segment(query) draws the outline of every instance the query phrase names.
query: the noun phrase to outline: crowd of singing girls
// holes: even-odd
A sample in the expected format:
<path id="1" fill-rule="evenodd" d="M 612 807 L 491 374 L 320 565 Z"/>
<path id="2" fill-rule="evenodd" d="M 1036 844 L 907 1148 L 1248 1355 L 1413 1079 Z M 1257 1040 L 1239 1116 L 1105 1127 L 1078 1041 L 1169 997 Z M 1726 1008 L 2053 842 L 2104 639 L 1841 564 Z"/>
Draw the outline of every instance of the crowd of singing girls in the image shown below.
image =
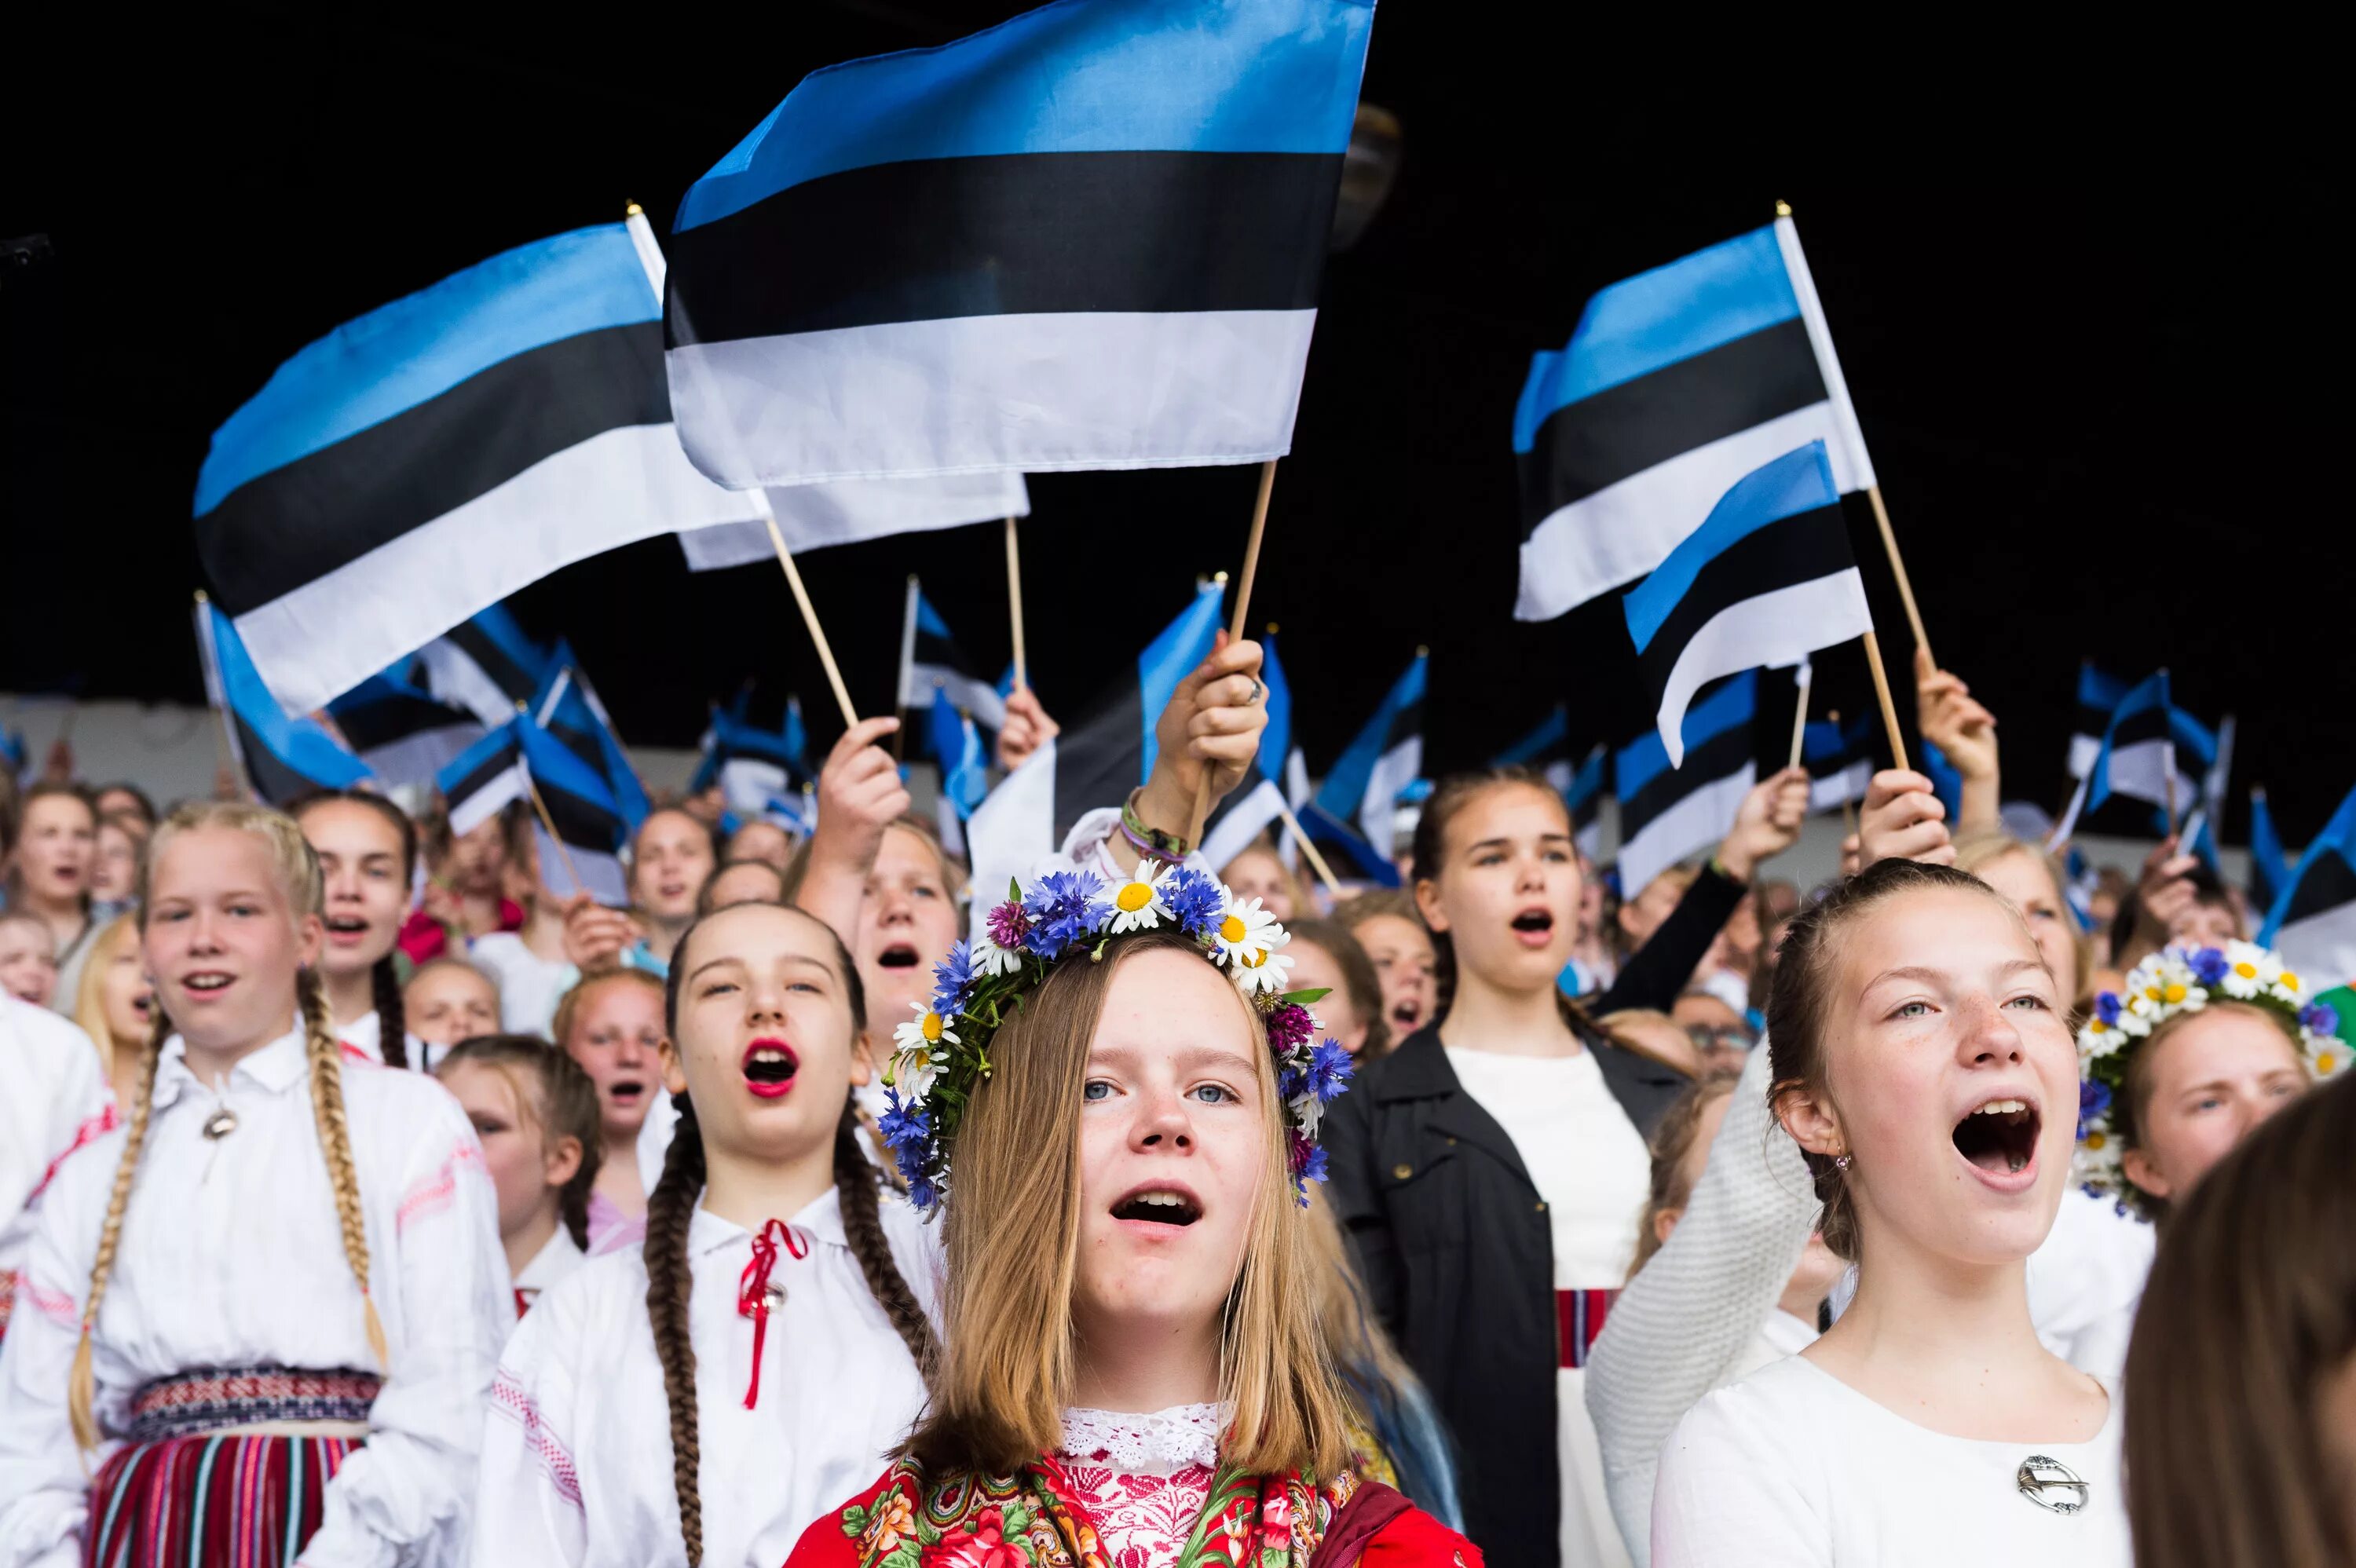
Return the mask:
<path id="1" fill-rule="evenodd" d="M 1615 898 L 1544 781 L 1515 769 L 1442 779 L 1419 809 L 1398 890 L 1313 900 L 1272 842 L 1215 869 L 1191 850 L 1204 805 L 1240 782 L 1266 722 L 1256 645 L 1224 642 L 1160 715 L 1151 778 L 1085 818 L 1010 899 L 975 905 L 887 751 L 893 720 L 852 726 L 826 760 L 809 840 L 694 798 L 657 807 L 635 833 L 626 910 L 560 891 L 515 812 L 457 836 L 365 791 L 315 794 L 282 811 L 222 800 L 157 810 L 132 786 L 5 785 L 0 981 L 0 1564 L 741 1564 L 757 1568 L 1290 1568 L 1783 1564 L 2289 1565 L 2356 1562 L 2356 1101 L 2331 1014 L 2246 934 L 2233 900 L 2167 845 L 2090 937 L 2046 853 L 2001 831 L 1994 719 L 1950 673 L 1917 669 L 1918 720 L 1965 776 L 1954 823 L 1920 774 L 1876 776 L 1839 881 L 1806 895 L 1762 869 L 1797 839 L 1810 789 L 1797 770 L 1760 783 L 1713 853 Z M 1055 728 L 1018 691 L 1000 746 L 1011 765 Z"/>

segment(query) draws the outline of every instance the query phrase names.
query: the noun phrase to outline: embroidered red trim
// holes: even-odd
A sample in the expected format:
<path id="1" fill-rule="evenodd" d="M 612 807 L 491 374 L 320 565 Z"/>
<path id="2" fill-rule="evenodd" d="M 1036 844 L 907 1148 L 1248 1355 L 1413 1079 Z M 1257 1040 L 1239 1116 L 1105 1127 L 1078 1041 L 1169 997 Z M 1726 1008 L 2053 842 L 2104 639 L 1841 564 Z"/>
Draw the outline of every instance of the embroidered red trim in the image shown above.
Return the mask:
<path id="1" fill-rule="evenodd" d="M 412 1190 L 402 1200 L 396 1212 L 396 1231 L 403 1231 L 412 1220 L 447 1210 L 454 1196 L 459 1171 L 470 1163 L 488 1178 L 479 1147 L 472 1143 L 458 1144 L 425 1184 Z"/>
<path id="2" fill-rule="evenodd" d="M 526 1444 L 550 1477 L 559 1495 L 578 1509 L 584 1506 L 575 1463 L 544 1422 L 532 1398 L 511 1372 L 502 1370 L 496 1374 L 491 1392 L 493 1409 L 516 1421 L 523 1428 Z"/>
<path id="3" fill-rule="evenodd" d="M 115 1104 L 111 1098 L 102 1110 L 80 1122 L 69 1147 L 49 1162 L 40 1179 L 25 1200 L 24 1208 L 30 1209 L 54 1179 L 66 1160 L 89 1144 L 120 1125 Z"/>

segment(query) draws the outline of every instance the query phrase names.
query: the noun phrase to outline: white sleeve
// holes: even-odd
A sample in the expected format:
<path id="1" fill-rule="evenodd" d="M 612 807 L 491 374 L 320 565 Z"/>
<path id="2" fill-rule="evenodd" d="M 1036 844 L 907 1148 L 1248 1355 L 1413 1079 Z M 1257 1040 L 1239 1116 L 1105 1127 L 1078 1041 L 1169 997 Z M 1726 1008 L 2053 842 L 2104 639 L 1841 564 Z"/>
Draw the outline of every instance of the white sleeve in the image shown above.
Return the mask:
<path id="1" fill-rule="evenodd" d="M 1833 1559 L 1826 1526 L 1792 1472 L 1794 1456 L 1719 1401 L 1709 1401 L 1695 1407 L 1676 1424 L 1657 1461 L 1658 1481 L 1649 1505 L 1649 1560 L 1654 1568 L 1830 1568 Z"/>
<path id="2" fill-rule="evenodd" d="M 369 1437 L 345 1462 L 325 1493 L 323 1522 L 299 1559 L 310 1568 L 382 1568 L 438 1554 L 434 1546 L 460 1539 L 473 1495 L 484 1405 L 502 1343 L 514 1322 L 513 1296 L 498 1229 L 496 1197 L 475 1132 L 455 1101 L 429 1080 L 402 1088 L 431 1092 L 434 1111 L 411 1143 L 392 1243 L 375 1270 L 375 1289 L 398 1302 L 397 1329 L 387 1321 L 392 1365 L 370 1412 Z"/>
<path id="3" fill-rule="evenodd" d="M 1751 1051 L 1688 1205 L 1671 1236 L 1616 1299 L 1586 1368 L 1584 1400 L 1598 1434 L 1608 1495 L 1616 1523 L 1635 1563 L 1644 1564 L 1654 1505 L 1655 1474 L 1664 1439 L 1697 1400 L 1729 1379 L 1795 1268 L 1821 1208 L 1799 1150 L 1768 1109 L 1769 1052 L 1764 1040 Z"/>
<path id="4" fill-rule="evenodd" d="M 483 1426 L 468 1563 L 478 1568 L 530 1568 L 581 1563 L 585 1553 L 585 1514 L 573 1456 L 574 1390 L 569 1368 L 563 1363 L 559 1296 L 553 1292 L 541 1299 L 515 1332 L 497 1370 Z"/>
<path id="5" fill-rule="evenodd" d="M 92 1475 L 113 1451 L 111 1444 L 85 1457 L 72 1437 L 64 1397 L 75 1349 L 96 1228 L 75 1222 L 82 1208 L 62 1192 L 52 1192 L 34 1228 L 0 1360 L 0 1568 L 77 1568 L 90 1484 L 84 1457 Z M 76 1247 L 70 1240 L 85 1229 L 92 1230 L 90 1248 Z"/>
<path id="6" fill-rule="evenodd" d="M 1120 869 L 1108 851 L 1109 841 L 1121 830 L 1123 806 L 1094 808 L 1082 816 L 1067 834 L 1059 855 L 1040 862 L 1033 869 L 1030 880 L 1049 870 L 1086 870 L 1110 884 L 1127 881 L 1131 874 Z M 1217 874 L 1196 850 L 1184 858 L 1183 866 L 1217 880 Z"/>

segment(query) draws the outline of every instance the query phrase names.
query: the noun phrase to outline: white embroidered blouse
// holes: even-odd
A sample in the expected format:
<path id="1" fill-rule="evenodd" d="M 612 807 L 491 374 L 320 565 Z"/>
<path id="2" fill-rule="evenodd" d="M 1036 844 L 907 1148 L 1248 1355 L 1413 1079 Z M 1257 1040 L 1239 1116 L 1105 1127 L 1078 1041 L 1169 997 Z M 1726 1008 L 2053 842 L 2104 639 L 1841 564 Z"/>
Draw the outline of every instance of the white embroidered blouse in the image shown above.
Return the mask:
<path id="1" fill-rule="evenodd" d="M 29 1243 L 38 1199 L 70 1154 L 112 1128 L 114 1105 L 94 1047 L 83 1030 L 63 1018 L 0 992 L 0 1068 L 6 1075 L 7 1091 L 0 1095 L 0 1326 L 7 1320 L 6 1303 Z"/>
<path id="2" fill-rule="evenodd" d="M 1139 1415 L 1078 1408 L 1065 1411 L 1063 1438 L 1055 1456 L 1076 1500 L 1094 1520 L 1108 1568 L 1164 1568 L 1178 1559 L 1206 1501 L 1215 1468 L 1221 1413 L 1215 1403 L 1198 1403 Z"/>
<path id="3" fill-rule="evenodd" d="M 150 1121 L 94 1342 L 95 1415 L 110 1435 L 126 1430 L 132 1395 L 153 1381 L 193 1370 L 259 1366 L 377 1371 L 313 1113 L 304 1036 L 299 1027 L 241 1061 L 217 1088 L 196 1079 L 177 1036 L 166 1042 L 156 1072 Z M 514 1314 L 491 1185 L 473 1128 L 455 1101 L 433 1079 L 344 1060 L 341 1078 L 369 1247 L 372 1290 L 392 1363 L 370 1413 L 366 1445 L 348 1457 L 325 1493 L 325 1520 L 303 1554 L 306 1565 L 380 1567 L 428 1558 L 463 1530 L 490 1373 Z M 44 1198 L 0 1367 L 0 1568 L 78 1563 L 89 1482 L 70 1432 L 64 1396 L 102 1221 L 125 1133 L 117 1129 L 69 1157 Z M 234 1115 L 233 1129 L 209 1139 L 202 1130 L 223 1109 Z M 88 1459 L 93 1472 L 118 1445 L 111 1439 Z"/>

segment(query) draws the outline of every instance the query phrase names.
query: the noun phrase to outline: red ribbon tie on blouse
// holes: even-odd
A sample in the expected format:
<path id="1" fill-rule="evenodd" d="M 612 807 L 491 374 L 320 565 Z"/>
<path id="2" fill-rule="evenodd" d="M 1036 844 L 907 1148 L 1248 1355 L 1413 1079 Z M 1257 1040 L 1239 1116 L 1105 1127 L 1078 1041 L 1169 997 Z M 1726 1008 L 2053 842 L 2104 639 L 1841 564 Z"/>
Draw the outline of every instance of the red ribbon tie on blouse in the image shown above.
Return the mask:
<path id="1" fill-rule="evenodd" d="M 792 1228 L 773 1217 L 754 1236 L 752 1259 L 741 1275 L 738 1308 L 740 1315 L 753 1320 L 755 1333 L 751 1374 L 744 1408 L 756 1408 L 767 1321 L 770 1314 L 769 1282 L 781 1246 L 797 1262 L 808 1256 L 808 1245 Z"/>

